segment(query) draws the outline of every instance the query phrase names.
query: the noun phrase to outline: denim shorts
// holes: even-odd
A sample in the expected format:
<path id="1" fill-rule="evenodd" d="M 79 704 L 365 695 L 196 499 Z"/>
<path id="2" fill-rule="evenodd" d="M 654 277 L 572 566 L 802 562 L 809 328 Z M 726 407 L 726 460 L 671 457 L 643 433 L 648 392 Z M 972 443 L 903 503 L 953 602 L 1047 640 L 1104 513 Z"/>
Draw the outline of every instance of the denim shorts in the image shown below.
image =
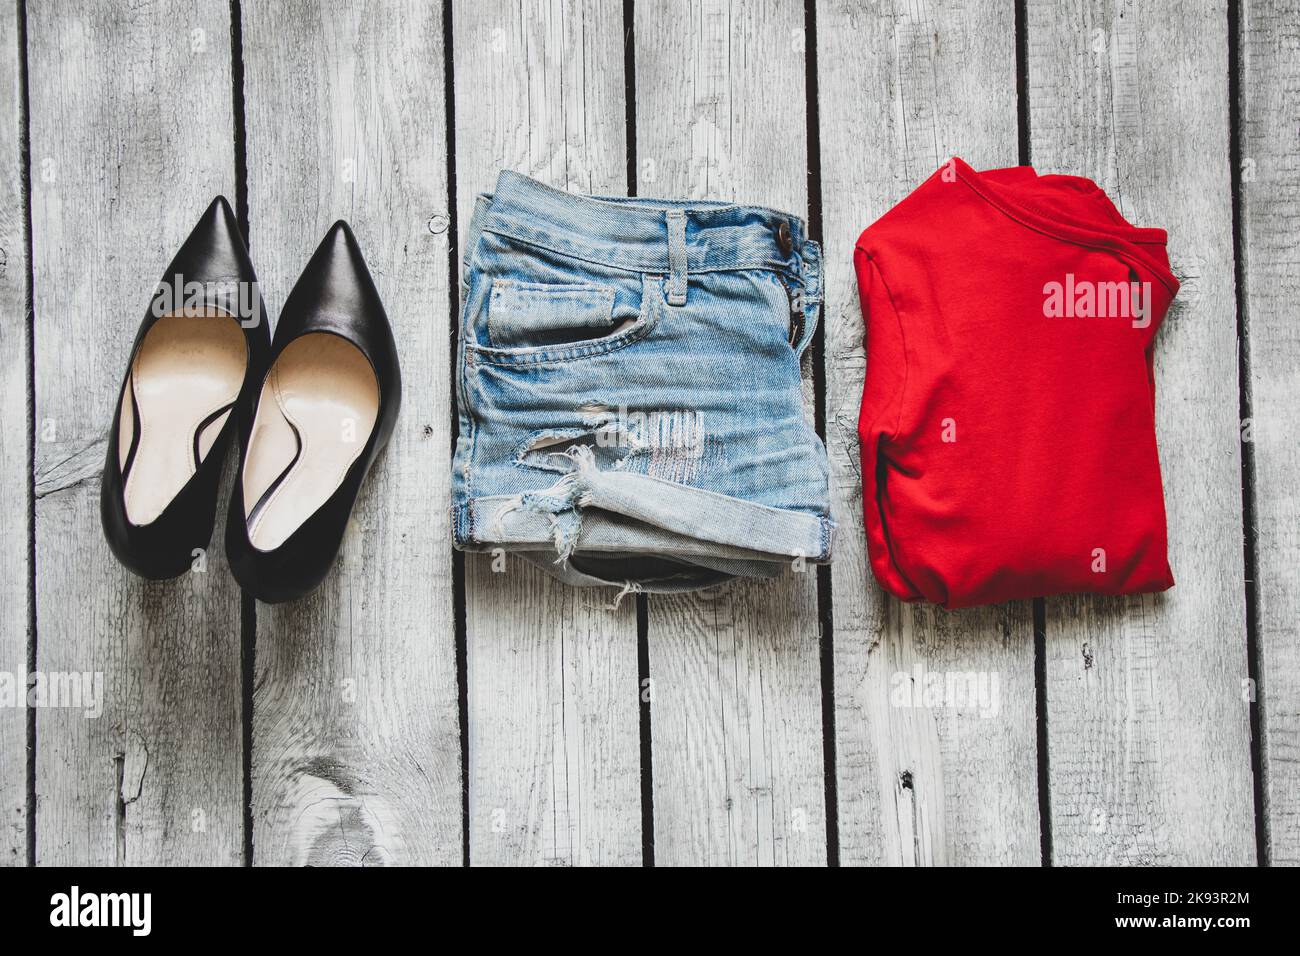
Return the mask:
<path id="1" fill-rule="evenodd" d="M 804 411 L 799 360 L 811 341 L 822 299 L 821 255 L 799 218 L 768 209 L 712 202 L 583 197 L 559 191 L 505 170 L 493 194 L 479 196 L 466 237 L 458 357 L 459 434 L 453 463 L 452 522 L 458 549 L 517 552 L 572 585 L 621 587 L 625 591 L 682 591 L 712 586 L 733 577 L 773 577 L 792 565 L 829 562 L 832 538 L 827 453 Z"/>

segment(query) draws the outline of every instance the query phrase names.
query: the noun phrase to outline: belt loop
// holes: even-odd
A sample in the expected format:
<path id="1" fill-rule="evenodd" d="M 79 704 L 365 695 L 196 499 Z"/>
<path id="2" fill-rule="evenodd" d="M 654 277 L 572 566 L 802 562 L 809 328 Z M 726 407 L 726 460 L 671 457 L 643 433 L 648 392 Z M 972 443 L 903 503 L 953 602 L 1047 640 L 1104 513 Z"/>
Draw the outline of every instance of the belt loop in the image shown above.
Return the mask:
<path id="1" fill-rule="evenodd" d="M 675 306 L 685 305 L 687 298 L 687 259 L 685 210 L 669 209 L 666 213 L 670 275 L 667 300 L 668 304 Z"/>
<path id="2" fill-rule="evenodd" d="M 461 276 L 463 287 L 469 283 L 470 266 L 474 252 L 482 232 L 482 227 L 492 203 L 492 195 L 484 193 L 477 196 L 467 232 L 464 246 L 462 252 L 462 265 Z"/>

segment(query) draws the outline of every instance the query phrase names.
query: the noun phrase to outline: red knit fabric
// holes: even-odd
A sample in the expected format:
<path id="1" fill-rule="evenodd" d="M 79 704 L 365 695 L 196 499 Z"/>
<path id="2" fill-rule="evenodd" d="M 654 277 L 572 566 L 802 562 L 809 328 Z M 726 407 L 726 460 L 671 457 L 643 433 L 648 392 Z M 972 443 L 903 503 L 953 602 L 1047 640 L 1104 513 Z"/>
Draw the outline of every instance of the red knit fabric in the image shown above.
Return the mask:
<path id="1" fill-rule="evenodd" d="M 927 600 L 955 608 L 1067 592 L 1122 594 L 1165 590 L 1174 584 L 1167 558 L 1166 522 L 1154 426 L 1153 338 L 1179 286 L 1169 269 L 1165 230 L 1132 227 L 1092 180 L 1037 173 L 1029 166 L 978 172 L 955 157 L 861 235 L 854 254 L 866 330 L 866 380 L 859 422 L 866 535 L 872 570 L 886 590 L 906 600 Z"/>

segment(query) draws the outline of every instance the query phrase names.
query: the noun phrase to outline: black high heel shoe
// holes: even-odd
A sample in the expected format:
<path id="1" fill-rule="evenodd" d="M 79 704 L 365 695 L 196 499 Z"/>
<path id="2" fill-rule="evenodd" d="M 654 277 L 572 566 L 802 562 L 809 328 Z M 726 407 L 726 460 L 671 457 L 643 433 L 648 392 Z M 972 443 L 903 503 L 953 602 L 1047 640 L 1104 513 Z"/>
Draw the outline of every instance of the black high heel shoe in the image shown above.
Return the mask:
<path id="1" fill-rule="evenodd" d="M 225 198 L 215 198 L 165 271 L 138 331 L 113 416 L 101 484 L 101 514 L 105 535 L 114 555 L 133 572 L 151 580 L 179 576 L 192 566 L 196 549 L 207 549 L 213 529 L 217 494 L 226 452 L 235 427 L 231 411 L 260 381 L 271 343 L 255 273 L 233 213 Z"/>
<path id="2" fill-rule="evenodd" d="M 354 235 L 342 219 L 329 230 L 286 301 L 274 335 L 270 365 L 260 388 L 250 397 L 241 421 L 241 465 L 228 516 L 226 542 L 231 569 L 242 587 L 263 602 L 274 603 L 300 598 L 320 584 L 334 562 L 363 479 L 391 435 L 400 408 L 401 384 L 398 357 L 389 322 Z"/>

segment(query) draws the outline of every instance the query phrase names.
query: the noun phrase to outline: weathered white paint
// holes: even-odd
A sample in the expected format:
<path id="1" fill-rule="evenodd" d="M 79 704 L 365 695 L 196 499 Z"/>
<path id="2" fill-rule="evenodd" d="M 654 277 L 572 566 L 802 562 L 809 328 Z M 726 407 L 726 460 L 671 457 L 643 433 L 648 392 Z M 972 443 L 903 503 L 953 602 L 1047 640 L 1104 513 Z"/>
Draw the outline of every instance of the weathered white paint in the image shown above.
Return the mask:
<path id="1" fill-rule="evenodd" d="M 734 583 L 707 593 L 649 597 L 648 630 L 652 706 L 655 857 L 657 865 L 816 864 L 826 861 L 826 818 L 816 573 L 810 564 L 803 573 L 790 572 L 775 581 Z M 808 203 L 803 10 L 797 3 L 713 0 L 643 0 L 635 6 L 638 194 L 652 196 L 725 199 L 806 214 Z"/>
<path id="2" fill-rule="evenodd" d="M 395 432 L 362 489 L 338 563 L 319 591 L 296 603 L 257 607 L 256 675 L 253 708 L 252 786 L 255 862 L 269 864 L 458 864 L 462 857 L 460 748 L 449 536 L 449 418 L 447 173 L 442 11 L 439 5 L 285 2 L 244 4 L 245 93 L 251 250 L 273 316 L 326 230 L 339 217 L 351 222 L 392 323 L 403 370 L 402 408 Z"/>
<path id="3" fill-rule="evenodd" d="M 1245 437 L 1253 443 L 1255 474 L 1259 662 L 1264 819 L 1269 861 L 1276 865 L 1300 865 L 1300 443 L 1297 439 L 1296 416 L 1300 407 L 1300 345 L 1295 303 L 1300 296 L 1300 165 L 1295 133 L 1300 124 L 1300 13 L 1294 0 L 1247 0 L 1238 7 L 1242 18 L 1240 54 L 1241 128 L 1240 132 L 1244 316 L 1248 335 L 1252 421 L 1242 424 Z"/>
<path id="4" fill-rule="evenodd" d="M 837 517 L 842 525 L 833 572 L 835 703 L 840 859 L 843 864 L 1027 865 L 1039 862 L 1032 616 L 1029 602 L 956 612 L 899 602 L 885 595 L 871 574 L 865 546 L 857 420 L 865 378 L 864 328 L 851 255 L 858 235 L 955 154 L 979 168 L 1015 165 L 1017 148 L 1013 8 L 995 0 L 972 3 L 946 1 L 927 4 L 888 3 L 876 10 L 841 2 L 818 4 L 822 182 L 827 242 L 827 418 Z M 971 673 L 998 687 L 997 711 L 975 706 L 900 706 L 925 680 Z"/>
<path id="5" fill-rule="evenodd" d="M 215 0 L 186 0 L 131 7 L 73 0 L 28 6 L 34 291 L 37 666 L 41 671 L 103 672 L 103 716 L 87 720 L 79 709 L 43 709 L 37 713 L 37 863 L 50 864 L 238 864 L 242 858 L 243 794 L 238 590 L 225 572 L 218 532 L 203 570 L 163 584 L 140 581 L 115 562 L 103 538 L 99 514 L 99 477 L 105 436 L 136 330 L 162 271 L 215 193 L 234 194 L 229 4 Z"/>
<path id="6" fill-rule="evenodd" d="M 287 0 L 242 5 L 251 244 L 272 316 L 333 218 L 352 220 L 398 331 L 407 386 L 399 431 L 364 492 L 342 562 L 320 593 L 297 606 L 258 610 L 252 767 L 255 860 L 266 863 L 459 862 L 462 821 L 447 499 L 450 404 L 447 173 L 455 160 L 459 227 L 502 165 L 578 191 L 626 191 L 622 9 L 600 1 L 454 5 L 457 156 L 447 157 L 441 5 L 315 5 Z M 103 717 L 49 709 L 38 714 L 36 853 L 39 863 L 240 863 L 243 833 L 239 599 L 216 540 L 204 572 L 146 585 L 118 567 L 101 539 L 97 496 L 105 429 L 135 327 L 161 270 L 213 193 L 235 194 L 229 4 L 178 0 L 140 7 L 70 1 L 27 5 L 34 260 L 38 667 L 105 673 Z M 1167 227 L 1183 291 L 1156 345 L 1159 424 L 1177 588 L 1161 599 L 1049 601 L 1047 653 L 1054 863 L 1248 863 L 1254 859 L 1248 750 L 1224 3 L 1186 6 L 1166 0 L 1029 3 L 1031 159 L 1043 169 L 1094 176 L 1134 221 Z M 826 414 L 839 532 L 832 576 L 839 853 L 842 863 L 1036 863 L 1039 857 L 1030 605 L 951 613 L 886 600 L 869 577 L 861 529 L 855 419 L 865 370 L 850 248 L 858 233 L 953 153 L 981 167 L 1014 163 L 1016 150 L 1013 8 L 997 1 L 865 4 L 826 0 L 817 7 L 823 212 L 826 242 Z M 641 854 L 636 628 L 631 600 L 615 613 L 510 557 L 498 575 L 487 556 L 466 557 L 471 853 L 474 863 L 640 863 Z M 656 854 L 659 863 L 820 863 L 826 854 L 817 591 L 810 574 L 711 594 L 649 600 Z M 1243 0 L 1241 8 L 1242 226 L 1255 470 L 1265 827 L 1273 863 L 1300 862 L 1296 450 L 1287 422 L 1298 402 L 1289 304 L 1296 296 L 1296 59 L 1292 0 Z M 803 12 L 798 3 L 637 2 L 637 192 L 736 198 L 802 212 L 807 199 Z M 6 501 L 27 501 L 25 280 L 16 10 L 0 3 L 0 145 L 12 173 L 0 188 L 0 385 L 12 422 L 0 434 Z M 0 516 L 1 670 L 26 670 L 26 512 Z M 21 863 L 25 854 L 25 715 L 0 709 L 0 863 Z M 971 671 L 999 679 L 999 711 L 894 706 L 898 679 Z"/>
<path id="7" fill-rule="evenodd" d="M 1034 0 L 1028 7 L 1031 159 L 1040 170 L 1089 176 L 1105 189 L 1131 223 L 1168 228 L 1170 256 L 1182 288 L 1155 341 L 1157 423 L 1175 587 L 1165 595 L 1117 599 L 1064 598 L 1047 601 L 1047 696 L 1053 859 L 1056 864 L 1247 864 L 1255 861 L 1248 720 L 1236 343 L 1227 90 L 1227 19 L 1224 3 L 1184 4 L 1172 1 L 1078 0 L 1069 4 Z"/>
<path id="8" fill-rule="evenodd" d="M 12 693 L 21 700 L 26 681 L 29 622 L 28 498 L 29 466 L 28 462 L 27 367 L 29 349 L 26 214 L 22 174 L 20 72 L 21 67 L 16 0 L 0 3 L 0 163 L 5 173 L 0 178 L 0 314 L 6 318 L 0 325 L 0 392 L 4 417 L 0 427 L 0 496 L 7 504 L 0 515 L 0 681 L 8 681 Z M 6 705 L 0 694 L 0 866 L 25 864 L 27 856 L 27 738 L 25 709 Z"/>
<path id="9" fill-rule="evenodd" d="M 642 856 L 639 763 L 637 638 L 633 600 L 607 610 L 611 593 L 580 590 L 561 585 L 518 557 L 502 554 L 494 563 L 493 555 L 465 555 L 469 701 L 469 829 L 471 859 L 474 864 L 640 864 Z M 455 4 L 453 15 L 455 64 L 457 209 L 463 236 L 477 193 L 491 191 L 500 168 L 512 168 L 558 187 L 586 193 L 626 194 L 626 172 L 621 9 L 617 3 L 548 1 L 535 3 L 480 2 Z"/>

